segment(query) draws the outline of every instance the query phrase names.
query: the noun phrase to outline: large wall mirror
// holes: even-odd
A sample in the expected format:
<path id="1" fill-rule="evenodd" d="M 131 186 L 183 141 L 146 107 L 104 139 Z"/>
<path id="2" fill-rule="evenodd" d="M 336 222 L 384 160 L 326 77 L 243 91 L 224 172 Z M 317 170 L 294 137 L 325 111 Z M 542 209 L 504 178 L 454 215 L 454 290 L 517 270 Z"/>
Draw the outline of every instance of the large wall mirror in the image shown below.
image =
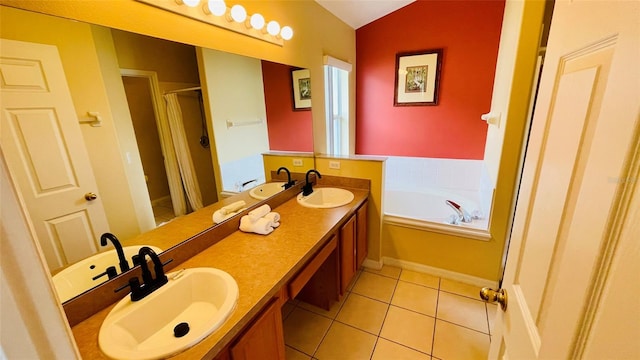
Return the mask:
<path id="1" fill-rule="evenodd" d="M 91 255 L 113 248 L 100 245 L 99 235 L 106 231 L 114 234 L 124 243 L 167 222 L 175 216 L 218 202 L 225 196 L 240 192 L 265 181 L 261 154 L 268 151 L 313 152 L 313 141 L 311 111 L 301 111 L 293 105 L 292 73 L 298 67 L 188 45 L 3 6 L 0 13 L 2 38 L 15 41 L 8 46 L 3 42 L 2 73 L 19 73 L 36 80 L 30 86 L 37 93 L 37 86 L 70 94 L 70 102 L 61 101 L 66 110 L 42 111 L 53 108 L 30 100 L 28 91 L 12 98 L 3 92 L 3 117 L 2 151 L 10 171 L 24 197 L 36 199 L 26 205 L 48 209 L 38 216 L 49 219 L 37 233 L 52 275 Z M 96 189 L 67 199 L 60 197 L 36 204 L 37 196 L 25 196 L 24 189 L 33 188 L 33 173 L 38 177 L 38 187 L 44 193 L 58 195 L 85 175 Z M 38 83 L 37 77 L 52 69 L 47 68 L 48 60 L 60 62 L 66 87 L 50 82 L 58 76 L 46 74 L 47 82 Z M 192 233 L 176 237 L 174 245 L 212 226 L 213 222 L 203 221 L 201 227 L 190 229 Z M 191 186 L 178 179 L 179 187 L 172 188 L 172 178 L 183 176 L 185 166 L 192 170 Z M 38 61 L 29 61 L 10 54 L 6 51 L 33 52 Z M 27 169 L 22 183 L 11 167 Z M 43 44 L 56 47 L 58 55 L 39 50 Z M 182 138 L 171 126 L 175 122 L 183 124 Z M 175 172 L 168 170 L 169 157 L 175 157 Z M 80 217 L 71 206 L 83 203 Z M 58 160 L 64 171 L 51 170 Z M 72 169 L 67 157 L 72 162 L 86 165 Z M 75 136 L 80 140 L 69 144 L 67 136 Z M 68 215 L 53 214 L 52 210 L 69 211 Z M 171 147 L 182 148 L 181 154 L 170 151 Z M 69 121 L 75 123 L 69 128 L 61 123 Z M 23 100 L 31 109 L 18 104 Z M 46 146 L 52 146 L 57 151 L 48 151 Z M 86 220 L 95 214 L 97 221 Z"/>

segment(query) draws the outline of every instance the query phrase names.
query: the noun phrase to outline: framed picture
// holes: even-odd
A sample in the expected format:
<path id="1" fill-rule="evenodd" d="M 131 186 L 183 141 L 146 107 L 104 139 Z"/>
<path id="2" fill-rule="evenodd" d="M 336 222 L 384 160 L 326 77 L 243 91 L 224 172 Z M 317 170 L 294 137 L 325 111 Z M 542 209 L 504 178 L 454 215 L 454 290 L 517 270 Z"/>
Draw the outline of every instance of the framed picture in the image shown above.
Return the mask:
<path id="1" fill-rule="evenodd" d="M 401 53 L 396 54 L 395 92 L 394 97 L 394 106 L 414 106 L 437 105 L 438 101 L 438 93 L 441 64 L 443 49 L 434 49 L 421 51 Z"/>
<path id="2" fill-rule="evenodd" d="M 293 102 L 293 110 L 311 110 L 311 94 L 310 71 L 307 69 L 299 69 L 297 70 L 292 70 Z"/>

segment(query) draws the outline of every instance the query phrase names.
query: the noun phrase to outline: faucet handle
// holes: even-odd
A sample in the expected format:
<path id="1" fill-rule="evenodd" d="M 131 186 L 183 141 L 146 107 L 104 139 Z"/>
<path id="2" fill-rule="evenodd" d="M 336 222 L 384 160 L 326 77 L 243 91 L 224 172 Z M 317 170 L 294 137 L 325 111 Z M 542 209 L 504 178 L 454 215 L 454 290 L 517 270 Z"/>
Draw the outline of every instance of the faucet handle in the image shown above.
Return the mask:
<path id="1" fill-rule="evenodd" d="M 133 277 L 129 279 L 127 283 L 115 289 L 114 292 L 118 292 L 123 290 L 127 288 L 131 288 L 132 295 L 134 291 L 139 291 L 140 287 L 140 283 L 138 278 L 137 277 Z"/>
<path id="2" fill-rule="evenodd" d="M 115 267 L 116 266 L 108 266 L 105 271 L 93 277 L 92 276 L 92 280 L 96 280 L 106 275 L 108 276 L 108 279 L 111 279 L 117 276 L 117 271 Z"/>

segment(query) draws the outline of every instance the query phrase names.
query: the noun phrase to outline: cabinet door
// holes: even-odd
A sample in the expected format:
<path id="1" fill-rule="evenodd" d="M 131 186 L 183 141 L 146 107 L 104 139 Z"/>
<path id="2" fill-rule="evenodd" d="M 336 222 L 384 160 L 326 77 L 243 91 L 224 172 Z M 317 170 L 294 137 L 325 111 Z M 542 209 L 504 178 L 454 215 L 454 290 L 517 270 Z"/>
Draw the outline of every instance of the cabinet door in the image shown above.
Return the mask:
<path id="1" fill-rule="evenodd" d="M 356 225 L 357 229 L 356 236 L 356 256 L 357 260 L 356 264 L 356 268 L 359 268 L 362 264 L 368 253 L 367 222 L 367 202 L 364 202 L 362 206 L 358 209 L 357 214 L 357 218 Z"/>
<path id="2" fill-rule="evenodd" d="M 341 294 L 345 293 L 349 284 L 353 278 L 356 272 L 356 249 L 355 245 L 356 235 L 356 214 L 349 219 L 349 220 L 340 230 L 340 252 Z"/>
<path id="3" fill-rule="evenodd" d="M 278 300 L 274 299 L 271 303 L 262 313 L 249 329 L 242 334 L 240 338 L 231 349 L 231 358 L 234 360 L 285 360 L 285 351 L 282 318 Z"/>

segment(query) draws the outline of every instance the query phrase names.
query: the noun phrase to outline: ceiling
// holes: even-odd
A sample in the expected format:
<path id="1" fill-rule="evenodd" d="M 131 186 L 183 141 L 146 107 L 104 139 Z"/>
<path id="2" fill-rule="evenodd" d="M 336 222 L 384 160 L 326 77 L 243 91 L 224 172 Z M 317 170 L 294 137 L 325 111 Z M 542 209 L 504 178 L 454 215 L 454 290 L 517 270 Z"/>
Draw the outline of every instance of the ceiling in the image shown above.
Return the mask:
<path id="1" fill-rule="evenodd" d="M 353 28 L 357 29 L 415 1 L 416 0 L 314 0 L 319 4 Z"/>

